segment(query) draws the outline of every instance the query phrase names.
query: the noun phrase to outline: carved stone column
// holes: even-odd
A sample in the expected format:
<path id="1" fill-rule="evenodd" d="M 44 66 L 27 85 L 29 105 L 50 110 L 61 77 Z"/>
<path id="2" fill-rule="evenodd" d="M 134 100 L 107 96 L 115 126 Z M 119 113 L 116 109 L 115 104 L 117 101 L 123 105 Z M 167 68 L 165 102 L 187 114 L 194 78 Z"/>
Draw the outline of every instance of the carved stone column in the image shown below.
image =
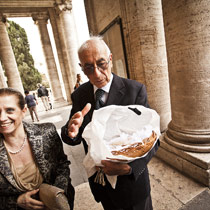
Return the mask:
<path id="1" fill-rule="evenodd" d="M 209 59 L 210 51 L 210 38 L 209 34 L 210 28 L 209 10 L 210 6 L 210 2 L 205 0 L 194 0 L 188 1 L 182 0 L 178 1 L 174 0 L 163 0 L 163 9 L 168 60 L 170 87 L 172 114 L 172 119 L 168 126 L 168 129 L 162 142 L 162 148 L 159 152 L 160 157 L 188 175 L 210 187 L 210 184 L 210 123 L 210 84 L 209 80 L 210 76 L 210 63 Z"/>
<path id="2" fill-rule="evenodd" d="M 64 84 L 65 91 L 66 93 L 67 101 L 71 103 L 71 98 L 70 96 L 71 94 L 74 90 L 74 85 L 71 74 L 70 73 L 70 68 L 68 60 L 67 48 L 65 43 L 65 39 L 63 31 L 63 25 L 61 24 L 59 14 L 58 16 L 53 8 L 51 9 L 49 9 L 50 20 L 52 27 L 53 32 L 55 40 L 56 47 L 58 55 L 59 62 L 60 64 L 61 72 Z"/>
<path id="3" fill-rule="evenodd" d="M 148 98 L 150 107 L 156 110 L 160 116 L 160 127 L 162 132 L 166 130 L 167 126 L 171 119 L 171 114 L 170 99 L 169 88 L 168 71 L 166 51 L 164 30 L 162 13 L 162 9 L 161 0 L 131 0 L 129 1 L 125 0 L 121 0 L 121 8 L 123 20 L 126 44 L 127 55 L 129 64 L 129 68 L 131 79 L 136 80 L 145 84 L 147 88 Z"/>
<path id="4" fill-rule="evenodd" d="M 33 19 L 38 26 L 39 31 L 44 54 L 47 66 L 48 73 L 52 90 L 53 96 L 55 102 L 63 102 L 64 100 L 62 93 L 60 82 L 57 69 L 55 60 L 51 44 L 49 34 L 47 28 L 47 24 L 48 16 L 44 14 L 39 14 L 37 15 L 32 15 Z"/>
<path id="5" fill-rule="evenodd" d="M 0 16 L 1 20 L 0 21 L 0 55 L 2 64 L 4 68 L 7 79 L 8 85 L 8 87 L 14 88 L 18 90 L 22 93 L 24 93 L 24 89 L 23 88 L 22 83 L 18 69 L 15 58 L 12 48 L 7 31 L 5 23 L 6 23 L 6 18 L 2 16 Z"/>
<path id="6" fill-rule="evenodd" d="M 162 13 L 162 7 L 161 0 L 145 0 L 143 1 L 136 1 L 139 12 L 140 39 L 141 46 L 142 60 L 144 67 L 144 71 L 147 89 L 149 102 L 151 107 L 155 109 L 160 115 L 160 125 L 161 131 L 167 130 L 167 126 L 171 119 L 171 113 L 170 98 L 169 87 L 168 70 L 167 61 L 165 40 L 163 20 Z"/>
<path id="7" fill-rule="evenodd" d="M 78 45 L 77 34 L 76 34 L 74 18 L 72 12 L 72 4 L 71 0 L 65 0 L 63 1 L 65 3 L 61 4 L 58 4 L 56 8 L 57 15 L 58 13 L 60 17 L 60 21 L 63 26 L 63 31 L 64 35 L 68 58 L 68 64 L 70 68 L 69 76 L 70 74 L 71 79 L 73 82 L 73 87 L 76 81 L 76 73 L 80 71 L 80 68 L 78 64 L 79 62 L 77 51 L 78 49 Z"/>

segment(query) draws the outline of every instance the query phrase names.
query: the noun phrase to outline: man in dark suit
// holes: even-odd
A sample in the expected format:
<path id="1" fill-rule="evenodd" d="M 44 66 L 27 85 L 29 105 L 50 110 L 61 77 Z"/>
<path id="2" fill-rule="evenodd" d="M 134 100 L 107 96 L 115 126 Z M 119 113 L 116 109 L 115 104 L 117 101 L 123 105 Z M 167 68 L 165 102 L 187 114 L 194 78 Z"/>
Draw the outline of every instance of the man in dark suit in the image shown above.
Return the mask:
<path id="1" fill-rule="evenodd" d="M 69 120 L 62 128 L 61 135 L 64 142 L 70 145 L 75 145 L 83 142 L 86 154 L 88 150 L 88 147 L 82 136 L 83 131 L 85 127 L 91 120 L 94 109 L 98 109 L 98 106 L 119 105 L 131 105 L 136 104 L 148 107 L 147 96 L 146 89 L 144 85 L 136 81 L 123 78 L 111 73 L 112 63 L 112 55 L 108 47 L 100 37 L 92 37 L 91 39 L 86 41 L 79 49 L 78 53 L 82 69 L 89 79 L 89 81 L 83 84 L 72 93 L 72 108 Z M 89 182 L 91 190 L 97 202 L 101 202 L 105 210 L 152 210 L 152 203 L 150 193 L 150 184 L 147 166 L 147 164 L 153 156 L 157 150 L 159 145 L 159 140 L 146 157 L 139 159 L 127 164 L 125 163 L 118 163 L 105 160 L 102 160 L 103 172 L 108 175 L 118 175 L 116 187 L 114 190 L 105 177 L 106 186 L 103 186 L 94 182 L 96 174 L 89 178 Z M 95 94 L 99 88 L 103 90 L 102 97 L 96 105 L 95 98 Z"/>

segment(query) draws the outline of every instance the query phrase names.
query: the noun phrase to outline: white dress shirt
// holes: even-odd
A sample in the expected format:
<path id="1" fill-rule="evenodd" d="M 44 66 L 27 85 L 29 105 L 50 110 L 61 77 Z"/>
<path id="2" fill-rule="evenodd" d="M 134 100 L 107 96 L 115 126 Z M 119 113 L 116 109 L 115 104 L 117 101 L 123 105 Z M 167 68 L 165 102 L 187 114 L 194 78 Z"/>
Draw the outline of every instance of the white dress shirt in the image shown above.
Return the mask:
<path id="1" fill-rule="evenodd" d="M 101 99 L 104 103 L 106 103 L 108 96 L 111 85 L 113 78 L 113 74 L 111 74 L 110 81 L 103 87 L 99 89 L 101 89 L 105 91 L 105 92 Z M 95 86 L 94 87 L 94 96 L 95 94 L 95 93 L 98 88 Z"/>

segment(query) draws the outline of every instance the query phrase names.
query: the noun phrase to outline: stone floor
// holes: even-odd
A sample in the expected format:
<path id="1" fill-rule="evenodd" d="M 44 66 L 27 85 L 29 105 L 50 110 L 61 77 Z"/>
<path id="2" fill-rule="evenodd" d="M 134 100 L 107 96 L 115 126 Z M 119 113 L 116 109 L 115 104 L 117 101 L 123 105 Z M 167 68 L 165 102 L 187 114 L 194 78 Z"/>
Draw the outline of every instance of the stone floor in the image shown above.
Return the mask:
<path id="1" fill-rule="evenodd" d="M 209 188 L 202 185 L 183 175 L 159 159 L 154 157 L 148 165 L 149 169 L 151 185 L 153 206 L 154 210 L 210 210 L 210 193 Z M 64 150 L 68 157 L 71 162 L 70 166 L 72 182 L 75 187 L 76 192 L 75 205 L 74 210 L 99 210 L 103 209 L 100 204 L 96 203 L 90 191 L 89 186 L 87 181 L 87 177 L 86 173 L 82 164 L 83 159 L 85 155 L 82 145 L 73 146 L 69 146 L 64 143 Z M 40 123 L 45 122 L 53 122 L 56 126 L 60 135 L 60 129 L 66 122 L 68 118 L 71 106 L 66 106 L 61 108 L 53 109 L 49 111 L 45 112 L 43 108 L 41 102 L 38 106 L 38 112 L 40 119 Z M 26 121 L 31 121 L 29 114 L 26 115 Z"/>

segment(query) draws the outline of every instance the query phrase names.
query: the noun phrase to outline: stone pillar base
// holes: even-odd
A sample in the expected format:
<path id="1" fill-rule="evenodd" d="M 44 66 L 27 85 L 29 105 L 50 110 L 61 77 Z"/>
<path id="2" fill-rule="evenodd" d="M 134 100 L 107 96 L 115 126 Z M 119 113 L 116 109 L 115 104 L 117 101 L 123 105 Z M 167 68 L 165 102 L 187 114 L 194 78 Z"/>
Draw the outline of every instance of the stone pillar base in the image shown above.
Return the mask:
<path id="1" fill-rule="evenodd" d="M 58 108 L 70 105 L 70 103 L 66 101 L 62 100 L 63 101 L 54 101 L 53 104 L 53 108 Z"/>
<path id="2" fill-rule="evenodd" d="M 206 186 L 210 187 L 210 153 L 204 153 L 188 152 L 174 147 L 169 144 L 164 140 L 164 133 L 160 138 L 160 146 L 157 153 L 157 157 L 161 159 L 182 173 L 205 185 Z"/>

